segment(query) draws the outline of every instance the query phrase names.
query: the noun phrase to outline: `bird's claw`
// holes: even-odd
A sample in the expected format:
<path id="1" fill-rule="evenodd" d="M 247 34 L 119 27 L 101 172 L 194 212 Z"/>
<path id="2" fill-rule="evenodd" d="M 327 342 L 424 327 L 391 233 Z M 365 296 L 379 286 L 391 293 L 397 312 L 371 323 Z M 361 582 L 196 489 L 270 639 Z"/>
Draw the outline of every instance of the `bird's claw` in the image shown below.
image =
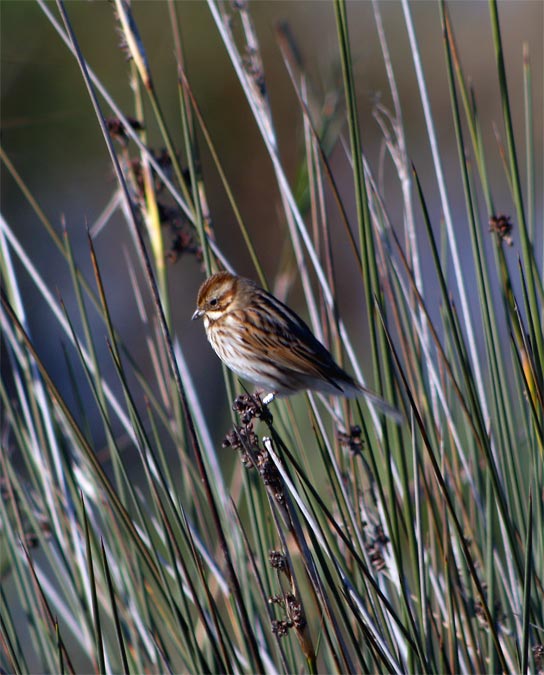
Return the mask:
<path id="1" fill-rule="evenodd" d="M 271 403 L 275 398 L 275 394 L 276 393 L 272 392 L 267 394 L 262 398 L 262 403 L 263 405 L 267 405 Z"/>

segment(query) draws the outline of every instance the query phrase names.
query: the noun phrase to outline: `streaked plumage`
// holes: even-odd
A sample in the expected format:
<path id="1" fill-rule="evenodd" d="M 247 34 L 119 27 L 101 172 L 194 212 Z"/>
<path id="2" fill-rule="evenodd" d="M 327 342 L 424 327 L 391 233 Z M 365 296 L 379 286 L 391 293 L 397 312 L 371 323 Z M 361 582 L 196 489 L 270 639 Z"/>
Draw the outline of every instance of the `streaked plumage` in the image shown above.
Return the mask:
<path id="1" fill-rule="evenodd" d="M 207 337 L 217 355 L 233 372 L 275 396 L 287 396 L 302 390 L 311 390 L 333 395 L 351 397 L 363 395 L 370 399 L 384 413 L 398 417 L 398 411 L 380 398 L 359 384 L 335 362 L 328 350 L 318 341 L 304 321 L 283 303 L 252 281 L 226 272 L 220 272 L 208 278 L 200 288 L 193 319 L 203 317 Z"/>

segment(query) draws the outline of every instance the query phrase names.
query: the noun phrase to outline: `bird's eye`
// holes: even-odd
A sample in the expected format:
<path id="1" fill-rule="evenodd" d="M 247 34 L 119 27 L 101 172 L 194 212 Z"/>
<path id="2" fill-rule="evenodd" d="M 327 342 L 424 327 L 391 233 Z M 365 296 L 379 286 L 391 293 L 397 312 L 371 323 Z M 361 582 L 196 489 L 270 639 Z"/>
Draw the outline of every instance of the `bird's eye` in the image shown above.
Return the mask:
<path id="1" fill-rule="evenodd" d="M 212 298 L 210 301 L 210 306 L 214 307 L 215 306 L 217 305 L 218 301 L 218 299 L 216 298 Z"/>

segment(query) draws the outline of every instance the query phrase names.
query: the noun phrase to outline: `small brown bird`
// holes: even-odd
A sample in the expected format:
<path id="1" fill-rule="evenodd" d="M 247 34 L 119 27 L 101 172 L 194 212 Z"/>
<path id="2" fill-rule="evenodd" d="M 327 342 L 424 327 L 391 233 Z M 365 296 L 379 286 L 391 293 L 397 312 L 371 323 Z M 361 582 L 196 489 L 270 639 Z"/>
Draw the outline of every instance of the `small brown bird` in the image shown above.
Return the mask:
<path id="1" fill-rule="evenodd" d="M 226 272 L 219 272 L 208 278 L 199 289 L 196 308 L 192 320 L 203 317 L 207 337 L 217 355 L 238 376 L 255 384 L 270 393 L 263 400 L 266 404 L 276 396 L 287 396 L 303 390 L 311 390 L 331 395 L 350 397 L 362 395 L 369 399 L 381 412 L 394 418 L 398 421 L 402 418 L 398 410 L 357 382 L 337 364 L 327 349 L 318 341 L 304 321 L 283 303 L 252 281 Z"/>

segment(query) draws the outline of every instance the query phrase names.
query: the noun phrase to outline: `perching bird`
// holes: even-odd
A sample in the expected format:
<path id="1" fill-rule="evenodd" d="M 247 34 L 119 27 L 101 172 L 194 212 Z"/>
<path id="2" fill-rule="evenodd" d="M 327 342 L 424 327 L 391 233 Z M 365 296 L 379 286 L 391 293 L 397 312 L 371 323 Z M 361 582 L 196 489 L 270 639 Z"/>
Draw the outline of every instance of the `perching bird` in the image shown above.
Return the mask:
<path id="1" fill-rule="evenodd" d="M 217 355 L 234 373 L 264 389 L 269 394 L 263 400 L 266 404 L 276 396 L 287 396 L 303 390 L 310 390 L 337 396 L 354 397 L 362 395 L 369 399 L 381 412 L 398 420 L 402 418 L 399 411 L 381 398 L 358 383 L 336 363 L 328 350 L 318 341 L 304 321 L 291 309 L 251 280 L 224 272 L 219 272 L 209 277 L 202 285 L 198 293 L 197 308 L 192 317 L 193 320 L 203 317 L 207 337 Z"/>

